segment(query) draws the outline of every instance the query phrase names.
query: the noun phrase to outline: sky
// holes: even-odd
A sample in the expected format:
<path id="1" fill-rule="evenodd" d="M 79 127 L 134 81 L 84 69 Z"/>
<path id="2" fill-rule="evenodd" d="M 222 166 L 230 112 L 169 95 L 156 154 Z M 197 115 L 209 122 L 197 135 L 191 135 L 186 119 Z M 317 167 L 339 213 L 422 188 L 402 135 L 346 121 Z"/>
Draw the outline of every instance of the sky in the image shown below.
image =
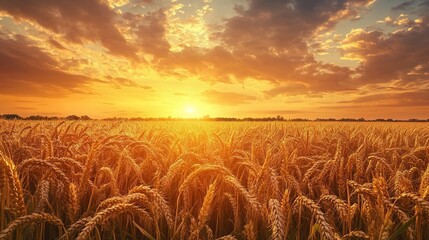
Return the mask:
<path id="1" fill-rule="evenodd" d="M 183 0 L 16 0 L 0 2 L 0 114 L 15 113 L 25 116 L 36 115 L 63 116 L 72 115 L 88 115 L 94 118 L 123 117 L 252 117 L 282 116 L 286 118 L 384 118 L 407 119 L 412 118 L 429 119 L 429 0 Z"/>

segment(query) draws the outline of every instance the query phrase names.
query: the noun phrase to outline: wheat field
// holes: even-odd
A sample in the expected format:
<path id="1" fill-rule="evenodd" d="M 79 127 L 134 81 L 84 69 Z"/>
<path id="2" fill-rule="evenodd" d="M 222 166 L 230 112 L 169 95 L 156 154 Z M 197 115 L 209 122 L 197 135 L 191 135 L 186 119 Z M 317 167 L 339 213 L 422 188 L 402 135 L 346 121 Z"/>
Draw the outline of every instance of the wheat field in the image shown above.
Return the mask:
<path id="1" fill-rule="evenodd" d="M 80 121 L 74 122 L 46 121 L 0 121 L 0 239 L 258 239 L 429 239 L 429 125 L 424 123 L 355 123 L 277 122 L 271 123 L 186 121 L 178 122 L 159 121 L 145 122 Z"/>

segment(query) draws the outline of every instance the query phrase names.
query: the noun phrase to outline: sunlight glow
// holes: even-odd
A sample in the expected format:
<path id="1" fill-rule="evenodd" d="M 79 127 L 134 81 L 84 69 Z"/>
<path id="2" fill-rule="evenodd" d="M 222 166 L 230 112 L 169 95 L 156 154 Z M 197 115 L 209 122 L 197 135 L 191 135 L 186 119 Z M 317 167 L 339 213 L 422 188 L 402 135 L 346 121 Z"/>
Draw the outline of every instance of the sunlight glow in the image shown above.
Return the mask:
<path id="1" fill-rule="evenodd" d="M 192 106 L 186 106 L 185 111 L 188 116 L 191 116 L 195 114 L 195 108 Z"/>

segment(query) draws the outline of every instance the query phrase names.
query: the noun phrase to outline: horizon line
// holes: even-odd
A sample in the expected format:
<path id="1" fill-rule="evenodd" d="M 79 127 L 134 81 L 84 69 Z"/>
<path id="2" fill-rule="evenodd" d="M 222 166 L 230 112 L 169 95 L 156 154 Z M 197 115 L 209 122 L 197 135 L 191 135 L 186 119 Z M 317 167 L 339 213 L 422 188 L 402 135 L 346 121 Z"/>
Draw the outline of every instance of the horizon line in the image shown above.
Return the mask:
<path id="1" fill-rule="evenodd" d="M 366 119 L 362 117 L 358 118 L 350 118 L 346 117 L 338 118 L 303 118 L 299 117 L 289 118 L 279 115 L 275 116 L 257 117 L 212 117 L 208 116 L 196 117 L 170 117 L 172 116 L 164 117 L 119 117 L 93 118 L 87 115 L 82 115 L 80 116 L 72 114 L 65 117 L 40 115 L 30 115 L 26 117 L 23 117 L 18 114 L 0 114 L 0 120 L 26 120 L 30 121 L 45 120 L 64 120 L 68 121 L 89 120 L 103 120 L 112 121 L 116 120 L 131 121 L 149 121 L 153 120 L 168 121 L 184 121 L 188 120 L 211 121 L 279 121 L 290 122 L 297 121 L 320 122 L 328 122 L 332 121 L 345 122 L 429 122 L 429 116 L 427 119 L 417 118 L 400 119 L 390 118 L 380 118 Z"/>

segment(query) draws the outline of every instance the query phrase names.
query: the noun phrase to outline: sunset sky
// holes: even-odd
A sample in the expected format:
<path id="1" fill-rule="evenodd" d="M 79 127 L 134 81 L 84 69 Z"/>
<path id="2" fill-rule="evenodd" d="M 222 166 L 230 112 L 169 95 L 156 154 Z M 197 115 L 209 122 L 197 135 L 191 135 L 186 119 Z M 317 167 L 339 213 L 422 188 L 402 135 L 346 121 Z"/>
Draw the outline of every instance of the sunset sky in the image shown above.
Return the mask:
<path id="1" fill-rule="evenodd" d="M 402 1 L 394 0 L 174 0 L 1 0 L 0 5 L 0 114 L 17 113 L 23 116 L 36 115 L 66 116 L 71 114 L 88 115 L 95 118 L 116 117 L 200 117 L 206 115 L 214 117 L 260 117 L 281 115 L 287 118 L 363 117 L 368 119 L 383 118 L 429 118 L 429 0 Z"/>

